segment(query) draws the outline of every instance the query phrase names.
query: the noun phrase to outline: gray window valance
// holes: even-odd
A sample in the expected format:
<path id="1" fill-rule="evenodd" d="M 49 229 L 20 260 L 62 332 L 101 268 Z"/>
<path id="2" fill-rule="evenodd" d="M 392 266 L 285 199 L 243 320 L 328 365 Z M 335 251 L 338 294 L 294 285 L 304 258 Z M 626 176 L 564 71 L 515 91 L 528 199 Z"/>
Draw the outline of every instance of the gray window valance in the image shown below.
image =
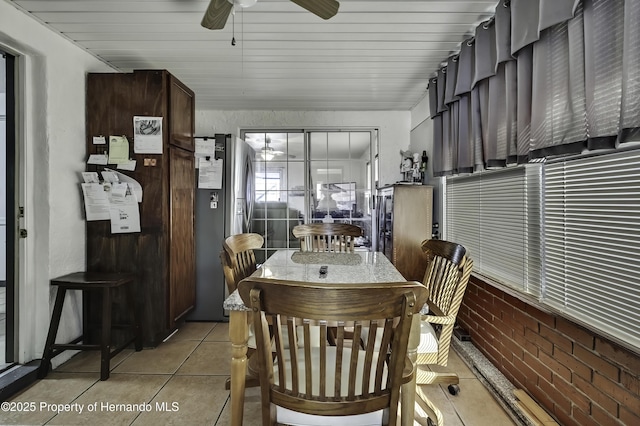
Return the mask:
<path id="1" fill-rule="evenodd" d="M 429 95 L 432 119 L 441 121 L 437 127 L 434 123 L 434 142 L 440 154 L 433 157 L 435 176 L 462 173 L 527 161 L 532 158 L 580 152 L 589 149 L 611 148 L 628 141 L 640 139 L 640 0 L 502 0 L 496 5 L 494 17 L 477 26 L 475 36 L 461 42 L 460 52 L 449 57 L 445 66 L 437 70 L 429 85 Z"/>

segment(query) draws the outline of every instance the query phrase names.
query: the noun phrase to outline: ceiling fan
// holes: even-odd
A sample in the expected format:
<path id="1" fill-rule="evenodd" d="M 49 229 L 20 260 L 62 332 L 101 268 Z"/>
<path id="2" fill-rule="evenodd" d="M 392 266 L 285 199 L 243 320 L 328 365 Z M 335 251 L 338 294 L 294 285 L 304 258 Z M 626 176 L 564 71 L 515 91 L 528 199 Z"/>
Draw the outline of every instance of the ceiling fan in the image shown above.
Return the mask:
<path id="1" fill-rule="evenodd" d="M 274 150 L 274 148 L 270 145 L 271 141 L 270 137 L 267 136 L 265 143 L 265 147 L 261 149 L 259 153 L 262 158 L 266 161 L 271 161 L 275 157 L 284 154 L 284 152 L 282 151 Z"/>
<path id="2" fill-rule="evenodd" d="M 202 20 L 201 25 L 206 28 L 214 30 L 223 29 L 234 6 L 249 7 L 255 4 L 258 0 L 211 0 L 209 5 Z M 337 13 L 339 6 L 339 2 L 335 0 L 290 0 L 323 19 L 328 19 L 332 17 Z"/>

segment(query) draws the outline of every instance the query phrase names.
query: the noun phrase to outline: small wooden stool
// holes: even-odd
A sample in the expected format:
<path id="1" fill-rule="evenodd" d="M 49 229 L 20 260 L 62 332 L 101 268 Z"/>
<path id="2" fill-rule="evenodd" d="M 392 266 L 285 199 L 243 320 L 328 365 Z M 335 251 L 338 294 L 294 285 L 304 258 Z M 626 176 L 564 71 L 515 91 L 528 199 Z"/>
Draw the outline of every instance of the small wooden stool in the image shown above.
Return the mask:
<path id="1" fill-rule="evenodd" d="M 135 351 L 142 351 L 142 336 L 139 316 L 135 306 L 135 301 L 132 285 L 135 279 L 135 275 L 131 273 L 116 273 L 76 272 L 50 280 L 51 285 L 58 286 L 54 308 L 42 359 L 38 372 L 38 378 L 44 378 L 48 373 L 51 359 L 66 350 L 101 350 L 101 365 L 100 380 L 108 380 L 110 372 L 110 360 L 130 344 L 135 342 Z M 87 334 L 87 318 L 83 318 L 83 335 L 66 344 L 56 344 L 55 342 L 63 307 L 65 296 L 67 290 L 88 290 L 95 291 L 102 290 L 101 344 L 78 344 Z M 134 336 L 112 351 L 111 346 L 112 316 L 112 295 L 111 290 L 121 286 L 125 287 L 128 307 L 134 322 L 126 327 L 133 331 Z"/>

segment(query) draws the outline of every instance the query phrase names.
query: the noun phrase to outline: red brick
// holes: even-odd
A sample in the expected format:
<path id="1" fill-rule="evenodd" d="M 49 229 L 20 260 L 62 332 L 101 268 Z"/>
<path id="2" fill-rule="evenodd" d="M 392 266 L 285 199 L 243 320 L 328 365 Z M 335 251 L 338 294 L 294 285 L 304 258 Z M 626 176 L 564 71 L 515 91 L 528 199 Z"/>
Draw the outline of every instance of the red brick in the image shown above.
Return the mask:
<path id="1" fill-rule="evenodd" d="M 526 339 L 524 335 L 514 335 L 514 339 L 516 342 L 518 344 L 531 354 L 532 354 L 537 357 L 538 355 L 539 348 L 532 342 Z"/>
<path id="2" fill-rule="evenodd" d="M 504 293 L 503 291 L 497 288 L 492 285 L 487 284 L 485 287 L 485 291 L 488 293 L 489 293 L 495 297 L 500 299 L 503 297 Z"/>
<path id="3" fill-rule="evenodd" d="M 537 333 L 539 332 L 539 322 L 534 318 L 530 316 L 525 313 L 521 313 L 520 311 L 514 311 L 514 320 L 523 324 L 525 328 L 528 328 L 533 331 Z"/>
<path id="4" fill-rule="evenodd" d="M 619 381 L 620 373 L 619 368 L 593 352 L 579 345 L 575 345 L 573 353 L 575 357 L 591 367 L 595 371 L 615 381 Z"/>
<path id="5" fill-rule="evenodd" d="M 573 375 L 572 379 L 572 383 L 581 391 L 587 395 L 587 397 L 591 398 L 592 402 L 596 403 L 602 407 L 606 410 L 610 412 L 615 412 L 617 409 L 617 402 L 585 380 L 579 376 Z"/>
<path id="6" fill-rule="evenodd" d="M 621 347 L 599 337 L 596 338 L 595 348 L 597 352 L 615 363 L 620 364 L 628 369 L 631 373 L 640 371 L 640 357 Z"/>
<path id="7" fill-rule="evenodd" d="M 511 360 L 513 356 L 523 360 L 524 353 L 523 348 L 512 339 L 506 339 L 502 342 L 504 346 L 506 351 L 508 351 L 511 356 L 507 357 L 505 353 L 505 357 Z"/>
<path id="8" fill-rule="evenodd" d="M 512 339 L 514 333 L 512 327 L 501 318 L 496 317 L 495 322 L 495 326 L 500 330 L 503 335 L 510 339 Z"/>
<path id="9" fill-rule="evenodd" d="M 477 296 L 478 300 L 479 300 L 487 306 L 492 306 L 493 302 L 494 295 L 483 289 L 479 289 L 478 292 Z"/>
<path id="10" fill-rule="evenodd" d="M 562 412 L 557 412 L 559 413 L 552 413 L 556 418 L 561 425 L 566 426 L 583 426 L 583 424 L 578 422 L 577 420 L 572 417 L 572 415 L 568 415 Z M 584 424 L 584 426 L 589 426 L 586 424 Z"/>
<path id="11" fill-rule="evenodd" d="M 528 327 L 525 331 L 525 339 L 532 342 L 541 349 L 549 354 L 553 354 L 553 347 L 552 343 L 541 336 L 536 332 L 531 330 Z"/>
<path id="12" fill-rule="evenodd" d="M 483 322 L 487 322 L 491 320 L 492 314 L 488 311 L 480 304 L 473 306 L 472 308 L 471 306 L 472 314 L 472 318 L 479 323 Z"/>
<path id="13" fill-rule="evenodd" d="M 531 305 L 526 305 L 526 312 L 534 318 L 539 322 L 544 324 L 551 328 L 555 328 L 555 316 L 546 313 Z"/>
<path id="14" fill-rule="evenodd" d="M 604 425 L 622 425 L 618 419 L 617 414 L 613 415 L 600 407 L 596 404 L 592 404 L 591 411 L 591 415 L 599 424 Z"/>
<path id="15" fill-rule="evenodd" d="M 525 375 L 516 368 L 512 362 L 506 362 L 504 366 L 506 371 L 503 373 L 507 379 L 517 388 L 525 388 L 526 379 Z"/>
<path id="16" fill-rule="evenodd" d="M 546 380 L 540 379 L 538 385 L 541 390 L 548 395 L 550 399 L 553 403 L 553 407 L 549 406 L 544 406 L 547 410 L 555 413 L 559 410 L 566 413 L 570 413 L 572 404 L 570 400 L 561 392 L 550 383 Z"/>
<path id="17" fill-rule="evenodd" d="M 550 382 L 552 379 L 552 371 L 547 365 L 543 364 L 540 360 L 525 352 L 524 357 L 524 362 L 529 366 L 541 377 Z"/>
<path id="18" fill-rule="evenodd" d="M 559 376 L 555 375 L 553 377 L 553 384 L 556 388 L 560 392 L 567 396 L 573 404 L 584 412 L 590 412 L 590 399 L 585 394 L 580 391 L 568 381 L 565 380 Z"/>
<path id="19" fill-rule="evenodd" d="M 624 407 L 620 406 L 619 416 L 620 420 L 626 425 L 640 425 L 640 410 L 636 407 Z"/>
<path id="20" fill-rule="evenodd" d="M 484 281 L 483 281 L 477 277 L 473 276 L 471 276 L 469 282 L 469 287 L 471 287 L 484 288 L 485 284 Z"/>
<path id="21" fill-rule="evenodd" d="M 514 317 L 504 317 L 506 318 L 502 318 L 502 321 L 509 326 L 509 328 L 513 330 L 513 334 L 517 334 L 524 335 L 524 331 L 525 329 L 524 324 L 520 322 L 515 320 Z"/>
<path id="22" fill-rule="evenodd" d="M 591 350 L 594 346 L 594 337 L 592 333 L 581 327 L 559 316 L 556 321 L 556 329 L 570 339 L 581 344 L 587 348 Z"/>
<path id="23" fill-rule="evenodd" d="M 578 375 L 587 381 L 591 382 L 592 376 L 592 371 L 590 367 L 576 359 L 573 354 L 568 353 L 556 347 L 553 354 L 555 359 L 574 373 Z"/>
<path id="24" fill-rule="evenodd" d="M 471 321 L 479 326 L 475 328 L 477 328 L 481 326 L 486 322 L 485 319 L 480 316 L 477 311 L 473 311 L 471 315 Z"/>
<path id="25" fill-rule="evenodd" d="M 583 426 L 604 426 L 596 421 L 591 415 L 585 413 L 578 409 L 574 409 L 573 412 L 573 416 L 575 420 L 576 420 L 578 425 Z"/>
<path id="26" fill-rule="evenodd" d="M 485 348 L 486 355 L 489 360 L 495 365 L 501 365 L 502 363 L 502 355 L 495 347 L 495 345 L 491 344 Z"/>
<path id="27" fill-rule="evenodd" d="M 527 304 L 521 300 L 515 297 L 505 293 L 502 299 L 514 308 L 514 310 L 518 310 L 522 312 L 524 312 L 526 309 Z"/>
<path id="28" fill-rule="evenodd" d="M 478 285 L 476 284 L 476 280 L 471 277 L 468 284 L 465 295 L 466 294 L 469 295 L 477 295 L 478 289 Z"/>
<path id="29" fill-rule="evenodd" d="M 514 366 L 516 370 L 523 374 L 525 378 L 524 383 L 532 383 L 533 385 L 537 385 L 539 376 L 531 367 L 522 360 L 514 359 Z M 525 386 L 526 390 L 530 386 Z"/>
<path id="30" fill-rule="evenodd" d="M 512 317 L 513 315 L 513 307 L 507 303 L 507 302 L 500 298 L 495 297 L 494 302 L 494 308 L 501 313 L 501 317 L 507 316 L 508 317 Z"/>
<path id="31" fill-rule="evenodd" d="M 571 370 L 553 358 L 549 355 L 542 351 L 539 351 L 539 360 L 545 365 L 549 368 L 557 375 L 568 381 L 572 380 L 571 379 Z"/>
<path id="32" fill-rule="evenodd" d="M 498 339 L 502 338 L 503 334 L 499 329 L 495 327 L 493 322 L 488 322 L 485 326 L 485 331 L 486 333 L 494 338 Z"/>
<path id="33" fill-rule="evenodd" d="M 634 394 L 639 395 L 640 393 L 640 380 L 638 376 L 635 376 L 625 371 L 621 371 L 621 378 L 620 383 L 627 389 Z"/>
<path id="34" fill-rule="evenodd" d="M 540 325 L 540 335 L 548 340 L 553 343 L 554 347 L 560 348 L 564 351 L 568 353 L 572 353 L 573 346 L 572 341 L 566 337 L 560 334 L 554 329 L 548 327 L 544 325 Z"/>
<path id="35" fill-rule="evenodd" d="M 616 382 L 614 382 L 594 371 L 593 385 L 617 401 L 620 405 L 628 407 L 640 407 L 640 398 L 637 394 L 633 394 Z"/>
<path id="36" fill-rule="evenodd" d="M 549 412 L 553 412 L 553 400 L 544 390 L 537 386 L 526 388 L 533 398 L 545 411 Z"/>

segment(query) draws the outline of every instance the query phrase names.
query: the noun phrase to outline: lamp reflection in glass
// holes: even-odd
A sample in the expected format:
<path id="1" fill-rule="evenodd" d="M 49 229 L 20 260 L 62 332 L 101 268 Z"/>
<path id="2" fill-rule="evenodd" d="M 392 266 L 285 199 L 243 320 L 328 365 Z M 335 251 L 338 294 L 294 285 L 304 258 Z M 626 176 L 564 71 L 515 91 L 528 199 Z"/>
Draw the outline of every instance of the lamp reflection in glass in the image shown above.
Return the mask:
<path id="1" fill-rule="evenodd" d="M 266 149 L 262 149 L 264 150 L 260 151 L 260 156 L 266 161 L 271 161 L 274 157 L 274 153 L 270 151 L 272 150 Z"/>

